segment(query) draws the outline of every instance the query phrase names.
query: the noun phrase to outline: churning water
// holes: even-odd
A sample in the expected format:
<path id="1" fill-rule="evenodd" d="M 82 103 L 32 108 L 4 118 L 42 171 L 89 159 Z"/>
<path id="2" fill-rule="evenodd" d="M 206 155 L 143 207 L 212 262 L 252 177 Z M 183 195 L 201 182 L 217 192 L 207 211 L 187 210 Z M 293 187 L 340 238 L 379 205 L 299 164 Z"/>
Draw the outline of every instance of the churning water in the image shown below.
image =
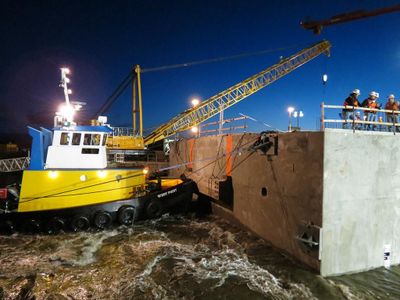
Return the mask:
<path id="1" fill-rule="evenodd" d="M 389 270 L 381 269 L 363 273 L 327 279 L 323 278 L 270 247 L 267 243 L 242 230 L 238 229 L 215 217 L 204 219 L 195 219 L 166 215 L 159 219 L 145 222 L 130 228 L 126 227 L 101 232 L 81 233 L 68 233 L 51 236 L 45 235 L 26 235 L 0 236 L 0 299 L 247 299 L 400 299 L 400 267 L 393 267 Z"/>

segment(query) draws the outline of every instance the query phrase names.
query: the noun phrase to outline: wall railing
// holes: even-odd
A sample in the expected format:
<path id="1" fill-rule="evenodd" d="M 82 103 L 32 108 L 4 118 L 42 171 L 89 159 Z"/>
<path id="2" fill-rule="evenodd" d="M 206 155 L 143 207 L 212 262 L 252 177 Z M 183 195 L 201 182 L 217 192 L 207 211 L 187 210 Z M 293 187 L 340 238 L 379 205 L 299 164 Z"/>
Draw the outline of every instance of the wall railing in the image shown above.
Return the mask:
<path id="1" fill-rule="evenodd" d="M 326 128 L 337 128 L 357 130 L 380 131 L 387 131 L 395 133 L 400 131 L 400 126 L 399 119 L 400 111 L 381 109 L 375 109 L 360 107 L 333 105 L 327 105 L 322 102 L 321 107 L 320 130 L 324 130 Z M 368 120 L 368 114 L 375 114 L 374 119 L 377 121 Z M 343 112 L 343 108 L 347 110 L 347 113 Z"/>

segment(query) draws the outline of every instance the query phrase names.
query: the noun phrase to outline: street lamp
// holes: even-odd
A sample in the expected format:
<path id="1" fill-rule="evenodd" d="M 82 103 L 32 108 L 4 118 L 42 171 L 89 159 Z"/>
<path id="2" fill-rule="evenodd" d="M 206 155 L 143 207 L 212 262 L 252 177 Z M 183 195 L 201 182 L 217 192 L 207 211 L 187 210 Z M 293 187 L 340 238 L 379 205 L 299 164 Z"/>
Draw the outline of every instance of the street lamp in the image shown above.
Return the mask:
<path id="1" fill-rule="evenodd" d="M 294 111 L 293 113 L 293 117 L 297 119 L 297 129 L 301 128 L 299 126 L 299 119 L 303 117 L 304 115 L 302 111 L 301 110 L 299 111 Z"/>
<path id="2" fill-rule="evenodd" d="M 195 98 L 194 97 L 191 101 L 192 106 L 195 107 L 198 105 L 199 105 L 200 101 L 199 99 Z"/>
<path id="3" fill-rule="evenodd" d="M 322 80 L 324 86 L 327 82 L 328 80 L 328 75 L 327 74 L 323 74 L 322 79 Z"/>
<path id="4" fill-rule="evenodd" d="M 289 122 L 288 131 L 291 132 L 292 130 L 292 125 L 291 121 L 292 113 L 294 112 L 295 108 L 290 106 L 290 107 L 287 108 L 288 113 L 289 117 Z"/>

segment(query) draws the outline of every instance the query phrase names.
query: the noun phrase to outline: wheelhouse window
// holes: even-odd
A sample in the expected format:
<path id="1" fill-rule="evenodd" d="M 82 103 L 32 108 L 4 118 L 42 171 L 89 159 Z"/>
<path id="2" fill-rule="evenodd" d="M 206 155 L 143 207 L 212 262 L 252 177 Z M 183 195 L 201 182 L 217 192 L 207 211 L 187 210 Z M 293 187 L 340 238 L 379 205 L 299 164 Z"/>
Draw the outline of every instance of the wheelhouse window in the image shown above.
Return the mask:
<path id="1" fill-rule="evenodd" d="M 102 146 L 105 146 L 106 144 L 108 135 L 106 134 L 104 134 L 103 137 Z"/>
<path id="2" fill-rule="evenodd" d="M 99 149 L 97 148 L 82 148 L 81 153 L 84 154 L 99 154 Z"/>
<path id="3" fill-rule="evenodd" d="M 84 140 L 83 144 L 86 145 L 92 145 L 96 146 L 100 145 L 101 137 L 101 135 L 99 134 L 84 134 Z"/>
<path id="4" fill-rule="evenodd" d="M 81 137 L 81 133 L 73 133 L 72 141 L 72 145 L 80 145 Z"/>
<path id="5" fill-rule="evenodd" d="M 92 134 L 92 145 L 100 145 L 101 137 L 101 135 L 99 134 Z"/>
<path id="6" fill-rule="evenodd" d="M 60 145 L 69 145 L 69 142 L 70 138 L 69 133 L 64 132 L 62 133 L 61 134 L 60 141 Z"/>

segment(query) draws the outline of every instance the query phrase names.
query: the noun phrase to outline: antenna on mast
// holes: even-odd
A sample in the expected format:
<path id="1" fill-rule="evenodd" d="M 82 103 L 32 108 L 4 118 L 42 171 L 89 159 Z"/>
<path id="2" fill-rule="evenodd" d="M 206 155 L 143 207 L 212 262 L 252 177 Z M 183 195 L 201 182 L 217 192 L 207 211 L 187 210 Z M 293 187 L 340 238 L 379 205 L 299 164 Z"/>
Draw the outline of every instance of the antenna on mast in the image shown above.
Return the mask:
<path id="1" fill-rule="evenodd" d="M 59 86 L 63 88 L 64 95 L 65 99 L 65 103 L 60 106 L 59 110 L 56 114 L 54 122 L 54 127 L 61 126 L 67 126 L 76 125 L 74 118 L 75 112 L 80 110 L 85 103 L 84 102 L 70 101 L 69 95 L 72 94 L 72 90 L 68 88 L 68 84 L 70 83 L 70 79 L 66 76 L 71 73 L 70 72 L 69 68 L 63 67 L 61 70 L 61 80 Z"/>
<path id="2" fill-rule="evenodd" d="M 70 106 L 69 94 L 72 94 L 72 90 L 68 89 L 68 84 L 70 81 L 70 79 L 66 76 L 71 73 L 70 72 L 69 68 L 61 68 L 61 79 L 60 84 L 59 86 L 63 88 L 64 92 L 65 99 L 67 107 L 68 106 Z"/>

